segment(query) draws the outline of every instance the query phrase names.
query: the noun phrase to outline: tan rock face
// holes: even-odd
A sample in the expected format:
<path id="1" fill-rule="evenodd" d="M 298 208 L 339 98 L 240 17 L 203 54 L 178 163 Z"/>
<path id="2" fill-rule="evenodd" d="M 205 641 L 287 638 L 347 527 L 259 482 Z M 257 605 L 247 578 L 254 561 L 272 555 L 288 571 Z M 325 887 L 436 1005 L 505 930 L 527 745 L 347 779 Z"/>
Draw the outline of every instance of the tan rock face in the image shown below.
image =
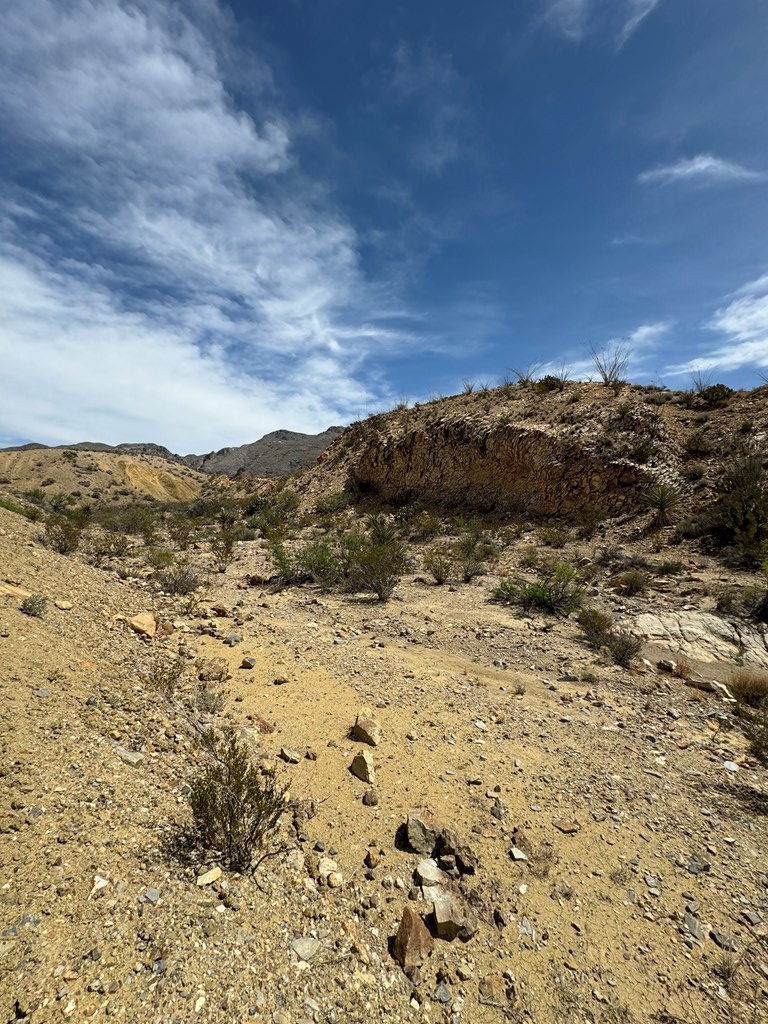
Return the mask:
<path id="1" fill-rule="evenodd" d="M 388 501 L 410 491 L 438 504 L 489 507 L 510 511 L 524 510 L 542 514 L 569 515 L 593 506 L 614 514 L 635 505 L 642 471 L 632 464 L 607 462 L 566 436 L 556 436 L 543 429 L 504 424 L 484 426 L 465 419 L 446 420 L 398 436 L 372 431 L 352 472 L 357 483 L 373 489 Z"/>

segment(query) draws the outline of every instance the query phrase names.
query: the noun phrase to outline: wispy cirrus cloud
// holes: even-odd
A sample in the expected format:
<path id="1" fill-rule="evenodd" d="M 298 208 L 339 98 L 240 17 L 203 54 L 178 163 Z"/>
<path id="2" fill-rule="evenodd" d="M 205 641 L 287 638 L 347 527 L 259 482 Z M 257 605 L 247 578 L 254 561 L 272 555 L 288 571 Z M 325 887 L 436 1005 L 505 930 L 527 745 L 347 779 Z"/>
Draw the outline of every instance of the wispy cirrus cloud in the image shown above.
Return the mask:
<path id="1" fill-rule="evenodd" d="M 680 374 L 697 370 L 711 370 L 734 371 L 745 367 L 768 368 L 768 273 L 749 282 L 730 297 L 731 301 L 717 310 L 704 326 L 711 331 L 717 332 L 723 337 L 720 343 L 702 350 L 696 357 L 671 369 Z"/>
<path id="2" fill-rule="evenodd" d="M 0 137 L 6 157 L 0 179 L 0 248 L 4 285 L 0 293 L 0 356 L 5 394 L 0 404 L 0 437 L 67 441 L 82 435 L 119 441 L 120 435 L 149 436 L 176 448 L 236 444 L 290 421 L 309 431 L 349 417 L 372 397 L 357 375 L 368 354 L 391 352 L 409 341 L 408 323 L 383 287 L 373 289 L 360 270 L 355 229 L 303 178 L 292 149 L 292 124 L 281 112 L 268 67 L 250 59 L 252 95 L 246 111 L 228 90 L 216 38 L 229 41 L 229 17 L 215 0 L 204 0 L 188 8 L 204 20 L 157 0 L 122 6 L 107 0 L 30 0 L 7 11 L 0 41 Z"/>
<path id="3" fill-rule="evenodd" d="M 747 183 L 766 181 L 766 174 L 708 154 L 699 154 L 697 156 L 647 170 L 638 175 L 638 181 L 642 184 L 670 185 L 680 183 L 705 185 Z"/>
<path id="4" fill-rule="evenodd" d="M 450 54 L 438 50 L 430 43 L 418 48 L 402 40 L 395 50 L 391 75 L 387 86 L 388 98 L 419 111 L 422 127 L 419 137 L 412 147 L 412 162 L 423 171 L 435 174 L 440 173 L 446 165 L 456 160 L 460 154 L 460 133 L 466 114 L 464 82 L 454 67 Z"/>
<path id="5" fill-rule="evenodd" d="M 579 43 L 590 34 L 606 34 L 613 38 L 618 50 L 624 45 L 644 20 L 659 4 L 661 0 L 545 0 L 543 18 L 549 25 L 575 43 Z"/>

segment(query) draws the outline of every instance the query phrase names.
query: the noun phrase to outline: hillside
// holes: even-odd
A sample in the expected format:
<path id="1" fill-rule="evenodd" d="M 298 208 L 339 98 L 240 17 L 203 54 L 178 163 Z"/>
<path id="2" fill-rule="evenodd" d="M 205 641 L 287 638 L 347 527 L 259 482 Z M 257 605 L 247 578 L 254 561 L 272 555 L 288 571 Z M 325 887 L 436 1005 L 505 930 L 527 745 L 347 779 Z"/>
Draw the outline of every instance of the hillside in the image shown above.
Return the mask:
<path id="1" fill-rule="evenodd" d="M 239 489 L 208 487 L 202 499 L 144 533 L 120 521 L 121 544 L 99 526 L 88 526 L 77 551 L 63 555 L 47 546 L 44 525 L 0 508 L 0 741 L 6 794 L 1 821 L 0 1019 L 40 1022 L 109 1016 L 138 1024 L 183 1020 L 462 1022 L 751 1024 L 768 1019 L 768 772 L 749 736 L 749 722 L 768 721 L 768 638 L 760 602 L 768 586 L 749 544 L 762 533 L 724 537 L 713 517 L 723 500 L 722 479 L 736 465 L 765 463 L 768 389 L 733 396 L 711 409 L 696 396 L 580 384 L 548 392 L 520 386 L 454 397 L 374 417 L 348 428 L 315 466 L 282 483 L 240 481 Z M 190 785 L 208 761 L 194 728 L 229 724 L 288 789 L 286 809 L 267 849 L 283 848 L 251 873 L 235 871 L 215 841 L 190 835 Z M 49 598 L 40 618 L 20 610 L 30 593 Z M 366 588 L 390 573 L 392 594 L 381 602 Z M 752 511 L 768 490 L 755 468 Z M 669 487 L 666 507 L 648 498 L 661 481 Z"/>
<path id="2" fill-rule="evenodd" d="M 273 431 L 255 442 L 236 447 L 225 448 L 205 455 L 186 455 L 183 461 L 193 468 L 206 473 L 233 477 L 244 472 L 259 477 L 283 476 L 312 465 L 322 453 L 343 431 L 343 427 L 331 427 L 319 434 L 311 435 L 285 430 Z"/>

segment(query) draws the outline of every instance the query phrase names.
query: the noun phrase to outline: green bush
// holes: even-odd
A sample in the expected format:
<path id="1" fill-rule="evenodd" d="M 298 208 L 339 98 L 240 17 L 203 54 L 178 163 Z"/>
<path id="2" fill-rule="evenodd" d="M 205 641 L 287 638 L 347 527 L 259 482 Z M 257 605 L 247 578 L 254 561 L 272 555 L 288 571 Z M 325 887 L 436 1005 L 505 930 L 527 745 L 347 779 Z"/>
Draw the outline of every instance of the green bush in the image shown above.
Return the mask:
<path id="1" fill-rule="evenodd" d="M 712 454 L 714 447 L 713 443 L 702 428 L 691 433 L 684 441 L 682 447 L 685 454 L 689 456 L 699 456 Z"/>
<path id="2" fill-rule="evenodd" d="M 344 491 L 338 491 L 323 496 L 317 500 L 315 507 L 316 514 L 321 515 L 331 515 L 343 511 L 349 506 L 350 500 L 349 495 Z"/>
<path id="3" fill-rule="evenodd" d="M 211 728 L 199 732 L 200 745 L 205 761 L 202 771 L 190 780 L 189 802 L 197 835 L 204 847 L 217 850 L 226 864 L 238 871 L 254 870 L 263 859 L 276 851 L 264 848 L 272 841 L 287 807 L 286 799 L 287 787 L 279 786 L 274 771 L 263 771 L 253 764 L 248 749 L 232 728 L 218 732 Z"/>
<path id="4" fill-rule="evenodd" d="M 374 593 L 379 601 L 387 601 L 398 583 L 407 570 L 408 566 L 404 546 L 398 542 L 377 543 L 373 538 L 366 538 L 363 543 L 350 550 L 348 583 L 352 589 L 370 591 Z"/>
<path id="5" fill-rule="evenodd" d="M 532 582 L 510 578 L 503 581 L 492 593 L 492 600 L 502 603 L 519 605 L 525 612 L 536 608 L 554 614 L 566 615 L 580 608 L 584 591 L 580 584 L 578 571 L 571 563 L 555 563 L 550 569 L 540 575 L 539 580 Z"/>
<path id="6" fill-rule="evenodd" d="M 48 547 L 61 554 L 71 554 L 78 549 L 82 537 L 84 526 L 78 519 L 59 514 L 51 514 L 45 519 L 44 533 L 45 541 Z"/>
<path id="7" fill-rule="evenodd" d="M 738 549 L 753 563 L 761 561 L 768 548 L 768 480 L 761 460 L 751 456 L 738 462 L 720 478 L 716 486 L 719 496 L 712 511 L 712 531 L 717 541 L 722 545 L 732 545 Z"/>
<path id="8" fill-rule="evenodd" d="M 613 630 L 611 615 L 606 614 L 591 606 L 587 606 L 580 610 L 577 621 L 589 646 L 598 651 L 605 646 Z"/>
<path id="9" fill-rule="evenodd" d="M 645 592 L 648 585 L 648 578 L 645 572 L 635 569 L 630 569 L 618 577 L 616 581 L 619 585 L 622 593 L 626 596 L 636 596 Z"/>
<path id="10" fill-rule="evenodd" d="M 424 567 L 433 577 L 436 585 L 443 585 L 449 578 L 454 568 L 452 560 L 449 553 L 444 549 L 436 548 L 426 553 L 424 557 Z"/>
<path id="11" fill-rule="evenodd" d="M 341 561 L 326 539 L 316 539 L 311 541 L 296 554 L 294 575 L 304 573 L 322 588 L 328 590 L 339 582 L 343 574 Z"/>
<path id="12" fill-rule="evenodd" d="M 610 633 L 604 645 L 615 664 L 621 667 L 629 668 L 633 659 L 637 656 L 642 648 L 642 642 L 628 631 L 618 630 Z"/>
<path id="13" fill-rule="evenodd" d="M 45 596 L 38 594 L 34 594 L 25 598 L 22 602 L 20 609 L 24 614 L 32 617 L 43 618 L 47 611 L 48 601 Z"/>
<path id="14" fill-rule="evenodd" d="M 194 593 L 202 584 L 203 580 L 199 573 L 186 562 L 181 562 L 164 567 L 158 571 L 155 578 L 160 589 L 166 593 L 176 596 L 184 596 Z"/>
<path id="15" fill-rule="evenodd" d="M 721 383 L 705 387 L 700 393 L 699 397 L 707 408 L 713 408 L 721 406 L 727 403 L 734 393 L 733 389 Z"/>

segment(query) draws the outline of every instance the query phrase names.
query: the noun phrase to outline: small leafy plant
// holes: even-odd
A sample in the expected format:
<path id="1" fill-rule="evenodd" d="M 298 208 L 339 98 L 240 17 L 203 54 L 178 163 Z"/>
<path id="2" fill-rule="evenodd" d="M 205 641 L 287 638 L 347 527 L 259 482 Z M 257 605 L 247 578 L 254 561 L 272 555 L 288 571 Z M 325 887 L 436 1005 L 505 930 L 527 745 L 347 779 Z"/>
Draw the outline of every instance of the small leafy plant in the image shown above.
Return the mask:
<path id="1" fill-rule="evenodd" d="M 48 602 L 47 598 L 43 595 L 39 594 L 34 594 L 25 598 L 22 602 L 20 609 L 23 613 L 29 616 L 39 618 L 43 618 L 47 612 Z"/>
<path id="2" fill-rule="evenodd" d="M 210 728 L 199 731 L 199 740 L 205 763 L 201 771 L 190 780 L 189 801 L 198 838 L 205 847 L 217 850 L 224 862 L 239 872 L 254 871 L 264 859 L 280 851 L 280 847 L 270 848 L 287 805 L 286 798 L 287 786 L 279 786 L 274 770 L 263 770 L 254 765 L 247 747 L 232 728 L 219 731 Z"/>
<path id="3" fill-rule="evenodd" d="M 518 605 L 525 611 L 537 609 L 559 615 L 566 615 L 578 609 L 581 605 L 584 591 L 581 585 L 578 570 L 570 562 L 555 563 L 551 568 L 541 574 L 537 580 L 532 582 L 511 578 L 504 580 L 492 593 L 491 599 L 501 603 Z"/>

